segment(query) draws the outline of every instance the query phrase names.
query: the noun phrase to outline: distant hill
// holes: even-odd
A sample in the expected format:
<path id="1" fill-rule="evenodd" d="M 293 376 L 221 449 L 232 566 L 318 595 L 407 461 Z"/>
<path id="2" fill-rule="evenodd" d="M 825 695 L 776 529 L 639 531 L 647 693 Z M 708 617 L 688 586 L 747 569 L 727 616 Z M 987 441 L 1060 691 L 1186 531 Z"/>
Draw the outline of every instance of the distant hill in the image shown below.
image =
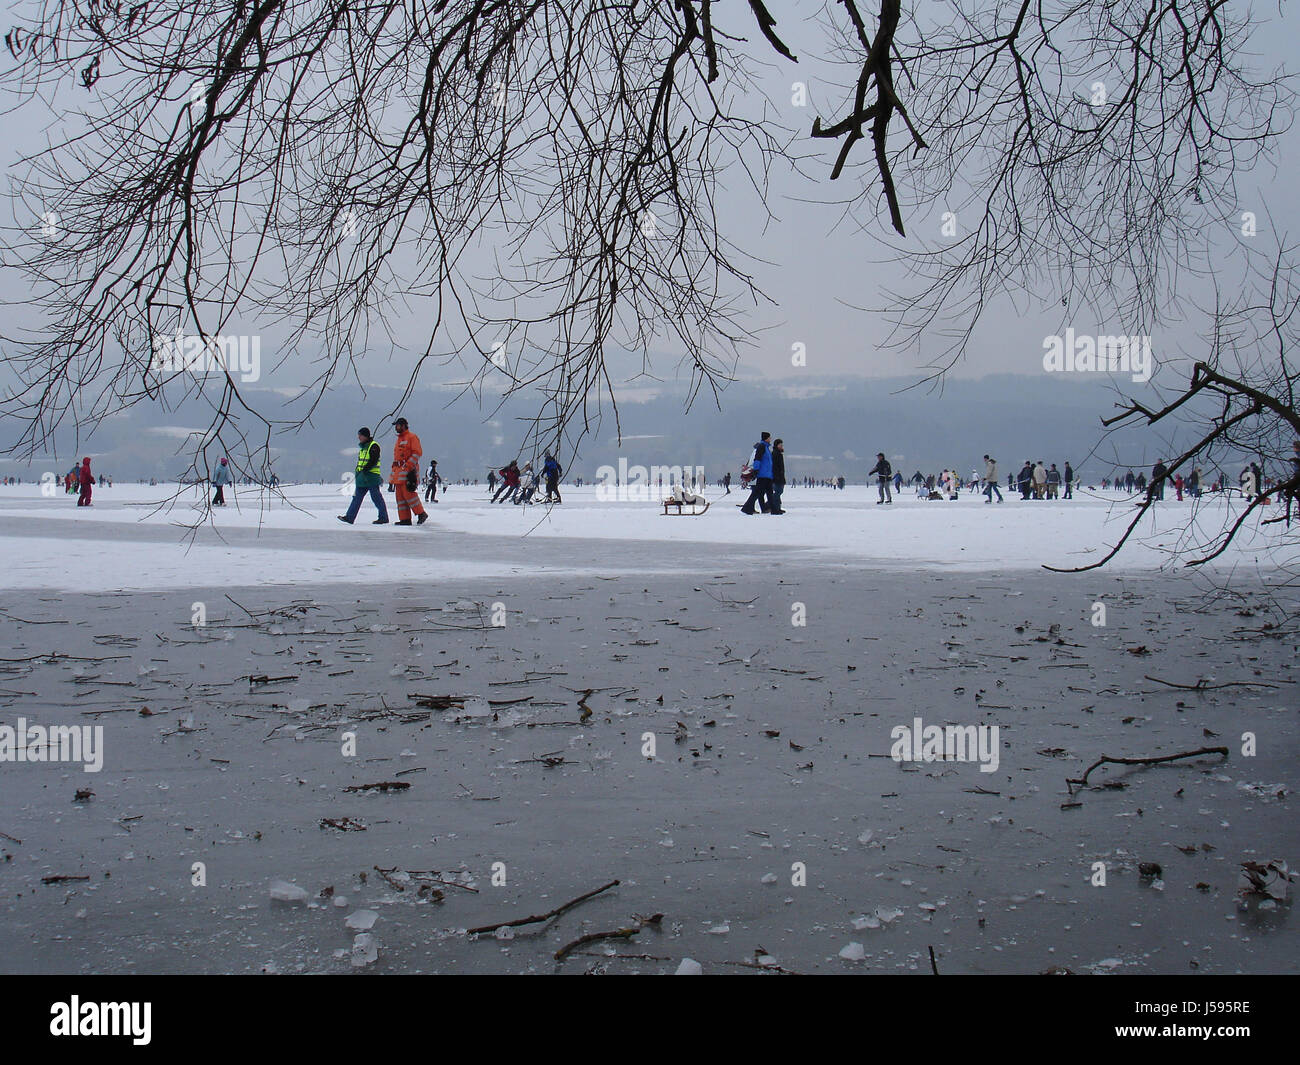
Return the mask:
<path id="1" fill-rule="evenodd" d="M 1073 464 L 1084 476 L 1100 479 L 1117 465 L 1148 469 L 1157 458 L 1171 456 L 1173 441 L 1138 429 L 1104 438 L 1099 418 L 1114 412 L 1117 393 L 1107 380 L 1045 375 L 999 376 L 950 382 L 942 391 L 905 390 L 911 381 L 850 378 L 807 385 L 790 381 L 733 382 L 723 394 L 721 411 L 705 398 L 686 411 L 684 388 L 638 386 L 620 406 L 621 446 L 608 405 L 576 457 L 559 448 L 567 477 L 592 477 L 602 464 L 701 465 L 712 482 L 729 468 L 735 473 L 762 429 L 786 440 L 787 476 L 839 476 L 860 484 L 880 450 L 906 475 L 952 466 L 967 475 L 987 451 L 999 460 L 1004 475 L 1027 458 Z M 59 453 L 32 464 L 0 458 L 0 475 L 37 476 L 46 469 L 62 473 L 82 454 L 94 455 L 94 469 L 121 479 L 175 478 L 188 463 L 177 457 L 189 434 L 208 424 L 210 416 L 199 403 L 188 403 L 168 412 L 145 404 L 105 421 L 72 453 L 72 434 L 61 436 Z M 528 405 L 518 398 L 499 411 L 446 388 L 420 390 L 401 408 L 447 480 L 478 476 L 516 456 Z M 360 400 L 354 388 L 327 393 L 303 428 L 274 435 L 274 468 L 283 481 L 336 480 L 353 467 L 356 427 L 369 425 L 387 449 L 393 438 L 389 415 L 402 396 L 399 389 L 376 388 Z M 272 417 L 292 419 L 297 411 L 282 391 L 250 389 L 245 398 Z M 17 435 L 13 426 L 0 425 L 5 441 Z"/>

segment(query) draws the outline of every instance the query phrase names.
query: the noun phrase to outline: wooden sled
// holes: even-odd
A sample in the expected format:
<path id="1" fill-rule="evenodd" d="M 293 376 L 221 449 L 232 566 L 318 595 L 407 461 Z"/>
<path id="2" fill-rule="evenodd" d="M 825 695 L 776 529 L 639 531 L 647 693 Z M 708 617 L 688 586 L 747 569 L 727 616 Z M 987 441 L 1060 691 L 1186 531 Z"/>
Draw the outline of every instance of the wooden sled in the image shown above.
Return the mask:
<path id="1" fill-rule="evenodd" d="M 674 499 L 663 499 L 663 516 L 699 516 L 705 513 L 709 508 L 710 504 L 708 500 L 704 501 L 702 507 L 697 504 L 687 503 Z M 674 515 L 669 508 L 677 508 Z M 690 510 L 684 510 L 687 506 Z"/>

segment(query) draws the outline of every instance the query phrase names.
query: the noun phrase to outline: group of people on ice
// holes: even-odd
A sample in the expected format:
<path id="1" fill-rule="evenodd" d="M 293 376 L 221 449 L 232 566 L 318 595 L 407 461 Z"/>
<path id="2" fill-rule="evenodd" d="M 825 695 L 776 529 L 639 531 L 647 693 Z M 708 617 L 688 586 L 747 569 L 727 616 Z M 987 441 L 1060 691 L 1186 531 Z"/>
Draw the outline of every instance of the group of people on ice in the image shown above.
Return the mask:
<path id="1" fill-rule="evenodd" d="M 488 473 L 488 485 L 492 503 L 503 502 L 525 505 L 533 503 L 544 479 L 546 494 L 543 502 L 547 504 L 559 504 L 563 503 L 558 483 L 564 471 L 552 453 L 547 452 L 539 470 L 535 469 L 532 462 L 527 462 L 521 471 L 516 459 L 512 459 L 506 466 Z"/>
<path id="2" fill-rule="evenodd" d="M 757 506 L 764 513 L 779 515 L 786 513 L 780 502 L 786 483 L 783 440 L 779 438 L 773 441 L 769 432 L 764 431 L 755 445 L 752 456 L 748 463 L 752 477 L 751 494 L 744 504 L 739 504 L 741 512 L 747 515 L 755 515 Z M 746 471 L 742 470 L 742 481 L 747 480 Z M 727 485 L 729 492 L 729 479 Z"/>

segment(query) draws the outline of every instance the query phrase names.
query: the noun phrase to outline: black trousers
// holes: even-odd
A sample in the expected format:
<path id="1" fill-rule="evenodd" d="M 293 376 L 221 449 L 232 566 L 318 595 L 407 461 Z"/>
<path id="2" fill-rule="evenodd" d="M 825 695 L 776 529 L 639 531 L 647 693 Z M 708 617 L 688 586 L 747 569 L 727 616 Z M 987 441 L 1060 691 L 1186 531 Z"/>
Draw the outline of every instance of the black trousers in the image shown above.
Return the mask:
<path id="1" fill-rule="evenodd" d="M 769 512 L 771 505 L 773 482 L 771 478 L 758 477 L 749 497 L 741 509 L 745 513 L 753 515 L 756 501 L 763 513 Z"/>
<path id="2" fill-rule="evenodd" d="M 558 476 L 551 475 L 546 478 L 546 497 L 548 502 L 554 499 L 554 502 L 562 502 L 558 485 Z"/>

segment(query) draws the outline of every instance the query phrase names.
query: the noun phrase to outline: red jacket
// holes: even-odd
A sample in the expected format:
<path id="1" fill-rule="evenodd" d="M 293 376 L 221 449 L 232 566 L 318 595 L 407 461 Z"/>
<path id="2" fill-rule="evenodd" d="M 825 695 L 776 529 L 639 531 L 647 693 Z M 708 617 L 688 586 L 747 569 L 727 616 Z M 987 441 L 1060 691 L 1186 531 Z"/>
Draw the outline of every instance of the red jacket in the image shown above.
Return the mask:
<path id="1" fill-rule="evenodd" d="M 82 486 L 94 483 L 94 478 L 90 468 L 88 459 L 82 465 L 79 471 L 79 481 Z"/>
<path id="2" fill-rule="evenodd" d="M 505 480 L 507 486 L 512 487 L 518 486 L 520 482 L 520 470 L 516 467 L 506 467 L 499 471 Z"/>

